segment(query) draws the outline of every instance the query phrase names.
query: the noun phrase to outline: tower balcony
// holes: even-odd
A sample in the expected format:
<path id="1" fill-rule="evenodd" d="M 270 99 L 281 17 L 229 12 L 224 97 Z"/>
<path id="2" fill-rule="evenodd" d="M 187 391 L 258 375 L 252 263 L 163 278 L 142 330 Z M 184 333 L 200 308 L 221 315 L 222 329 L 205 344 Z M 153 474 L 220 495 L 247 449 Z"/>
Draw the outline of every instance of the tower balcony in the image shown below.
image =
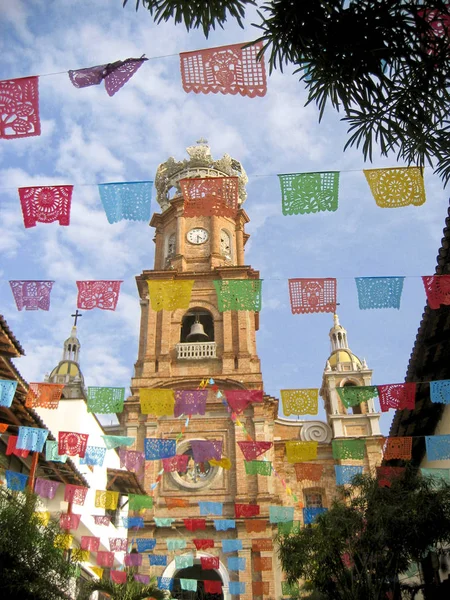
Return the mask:
<path id="1" fill-rule="evenodd" d="M 216 359 L 216 342 L 184 342 L 176 344 L 177 355 L 177 359 L 186 360 L 191 360 Z"/>

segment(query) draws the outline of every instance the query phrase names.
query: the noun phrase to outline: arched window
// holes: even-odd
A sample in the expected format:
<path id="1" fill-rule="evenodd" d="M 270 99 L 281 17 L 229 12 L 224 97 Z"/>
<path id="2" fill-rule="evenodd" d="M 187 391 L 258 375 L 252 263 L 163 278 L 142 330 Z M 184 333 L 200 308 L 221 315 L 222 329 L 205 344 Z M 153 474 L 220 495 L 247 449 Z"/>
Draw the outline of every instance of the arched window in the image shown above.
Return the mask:
<path id="1" fill-rule="evenodd" d="M 352 413 L 356 415 L 357 414 L 362 414 L 362 412 L 361 405 L 357 405 L 350 408 L 352 408 Z M 356 385 L 356 383 L 349 381 L 347 382 L 345 382 L 343 387 L 355 387 Z"/>
<path id="2" fill-rule="evenodd" d="M 225 230 L 221 228 L 220 235 L 220 254 L 228 260 L 232 261 L 232 240 L 230 234 Z"/>
<path id="3" fill-rule="evenodd" d="M 176 253 L 176 233 L 173 233 L 168 236 L 166 246 L 166 259 L 172 258 Z"/>
<path id="4" fill-rule="evenodd" d="M 180 343 L 192 342 L 214 342 L 214 322 L 212 314 L 204 308 L 192 308 L 183 316 L 181 328 Z M 203 326 L 203 330 L 207 337 L 203 336 L 194 336 L 188 337 L 192 332 L 192 326 L 197 322 Z M 201 332 L 201 327 L 197 329 Z"/>
<path id="5" fill-rule="evenodd" d="M 304 506 L 307 508 L 324 508 L 324 491 L 319 488 L 310 488 L 303 491 L 304 495 Z"/>

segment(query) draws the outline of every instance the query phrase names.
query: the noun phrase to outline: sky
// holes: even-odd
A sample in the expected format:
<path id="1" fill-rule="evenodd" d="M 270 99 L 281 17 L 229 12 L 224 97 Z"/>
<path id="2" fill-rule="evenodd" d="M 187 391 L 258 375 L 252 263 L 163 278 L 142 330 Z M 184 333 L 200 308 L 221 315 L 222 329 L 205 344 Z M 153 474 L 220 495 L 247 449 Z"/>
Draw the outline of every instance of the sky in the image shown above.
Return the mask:
<path id="1" fill-rule="evenodd" d="M 434 273 L 448 205 L 448 193 L 429 167 L 425 169 L 426 203 L 420 207 L 383 209 L 376 206 L 361 169 L 398 166 L 395 156 L 382 158 L 375 153 L 373 164 L 366 164 L 359 149 L 344 150 L 347 129 L 334 111 L 328 111 L 319 125 L 316 107 L 305 104 L 307 91 L 290 68 L 269 75 L 267 96 L 253 99 L 241 96 L 185 93 L 182 89 L 178 53 L 253 40 L 259 32 L 250 24 L 258 20 L 254 9 L 249 11 L 244 31 L 232 22 L 205 38 L 201 31 L 187 32 L 183 25 L 156 24 L 142 6 L 136 14 L 134 0 L 122 9 L 122 0 L 0 0 L 0 29 L 1 79 L 56 73 L 39 79 L 41 136 L 0 142 L 0 310 L 27 353 L 15 363 L 26 381 L 40 381 L 61 360 L 63 341 L 70 335 L 77 298 L 76 280 L 123 279 L 117 311 L 85 310 L 77 328 L 81 347 L 80 363 L 87 385 L 127 387 L 127 393 L 136 360 L 140 309 L 135 276 L 154 266 L 153 230 L 144 222 L 107 223 L 96 185 L 104 182 L 153 180 L 158 165 L 173 155 L 178 161 L 187 158 L 185 149 L 202 137 L 208 141 L 215 160 L 227 153 L 242 162 L 249 178 L 245 208 L 251 220 L 247 227 L 246 263 L 259 270 L 263 280 L 263 303 L 257 342 L 266 393 L 279 397 L 280 388 L 320 388 L 325 363 L 330 353 L 329 331 L 333 321 L 331 314 L 293 315 L 290 310 L 287 279 L 298 277 L 336 277 L 338 281 L 338 315 L 347 332 L 350 348 L 373 369 L 373 384 L 402 383 L 426 300 L 420 276 Z M 278 173 L 340 170 L 339 210 L 334 213 L 282 216 Z M 56 223 L 24 229 L 17 188 L 32 185 L 74 184 L 70 227 L 61 227 Z M 72 86 L 66 71 L 140 56 L 145 53 L 149 60 L 112 99 L 100 85 L 79 90 Z M 406 275 L 400 310 L 359 310 L 354 277 Z M 54 279 L 50 311 L 17 311 L 8 282 L 12 279 Z M 393 412 L 381 416 L 382 429 L 387 435 Z M 153 191 L 152 213 L 159 210 Z"/>

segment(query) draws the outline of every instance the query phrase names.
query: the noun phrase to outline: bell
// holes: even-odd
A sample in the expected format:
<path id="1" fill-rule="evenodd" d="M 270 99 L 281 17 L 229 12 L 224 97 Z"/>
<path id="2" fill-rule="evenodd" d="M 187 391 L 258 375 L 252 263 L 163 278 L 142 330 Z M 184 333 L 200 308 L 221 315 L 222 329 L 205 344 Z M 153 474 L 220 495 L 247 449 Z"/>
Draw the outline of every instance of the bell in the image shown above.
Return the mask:
<path id="1" fill-rule="evenodd" d="M 209 336 L 205 333 L 203 325 L 200 321 L 198 315 L 196 315 L 195 320 L 192 326 L 189 334 L 187 335 L 186 340 L 189 342 L 203 342 L 208 340 Z"/>

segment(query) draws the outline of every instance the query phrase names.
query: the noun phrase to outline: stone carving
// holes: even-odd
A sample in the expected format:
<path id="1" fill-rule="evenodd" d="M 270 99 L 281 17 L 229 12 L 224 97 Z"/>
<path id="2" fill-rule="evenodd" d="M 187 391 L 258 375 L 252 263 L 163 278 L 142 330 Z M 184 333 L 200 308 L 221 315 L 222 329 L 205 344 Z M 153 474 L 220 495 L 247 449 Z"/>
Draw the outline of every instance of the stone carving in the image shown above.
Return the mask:
<path id="1" fill-rule="evenodd" d="M 300 434 L 300 439 L 303 441 L 316 441 L 320 443 L 330 443 L 332 438 L 332 433 L 331 429 L 325 422 L 319 421 L 307 421 L 302 424 L 302 428 Z"/>

